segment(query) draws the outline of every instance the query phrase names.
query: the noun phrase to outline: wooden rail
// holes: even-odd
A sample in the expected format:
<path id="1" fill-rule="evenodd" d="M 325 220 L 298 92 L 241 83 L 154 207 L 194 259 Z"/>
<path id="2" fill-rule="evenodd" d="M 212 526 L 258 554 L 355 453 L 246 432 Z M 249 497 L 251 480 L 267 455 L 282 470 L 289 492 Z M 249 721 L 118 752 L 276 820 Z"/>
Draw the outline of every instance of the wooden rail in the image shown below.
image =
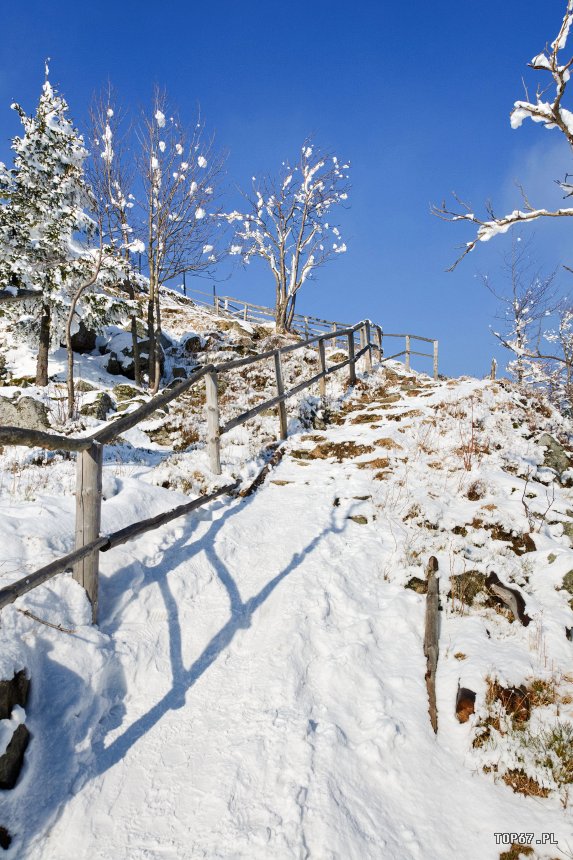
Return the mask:
<path id="1" fill-rule="evenodd" d="M 237 487 L 236 482 L 158 516 L 147 519 L 107 536 L 100 536 L 102 488 L 103 445 L 111 442 L 161 408 L 176 399 L 204 378 L 206 390 L 207 446 L 211 471 L 221 475 L 220 450 L 220 436 L 272 406 L 279 406 L 279 438 L 286 438 L 287 424 L 285 401 L 333 372 L 350 365 L 350 379 L 355 381 L 355 363 L 363 355 L 377 349 L 381 359 L 380 347 L 366 340 L 367 323 L 363 322 L 335 334 L 331 332 L 255 356 L 202 367 L 188 378 L 152 398 L 137 409 L 107 424 L 87 437 L 72 437 L 12 427 L 0 427 L 0 443 L 78 452 L 77 464 L 75 550 L 0 590 L 0 609 L 62 572 L 71 569 L 75 578 L 85 589 L 91 602 L 93 622 L 97 622 L 99 552 L 108 550 L 178 517 L 183 516 Z M 239 415 L 221 427 L 218 404 L 217 379 L 219 374 L 265 360 L 274 357 L 277 393 L 275 397 Z M 281 355 L 309 347 L 317 343 L 320 372 L 285 391 L 282 373 Z M 352 347 L 349 359 L 329 367 L 326 363 L 324 341 L 346 335 Z M 355 355 L 353 349 L 355 333 L 364 330 L 362 338 L 366 345 Z"/>
<path id="2" fill-rule="evenodd" d="M 280 440 L 287 437 L 286 401 L 309 387 L 319 383 L 321 396 L 325 394 L 327 376 L 348 366 L 350 386 L 356 383 L 356 363 L 364 357 L 366 371 L 372 370 L 372 352 L 377 352 L 379 362 L 389 360 L 383 357 L 383 336 L 382 328 L 365 319 L 355 325 L 315 334 L 300 342 L 252 356 L 204 366 L 185 379 L 152 398 L 133 411 L 107 424 L 89 436 L 72 437 L 13 427 L 0 427 L 0 443 L 74 452 L 78 452 L 77 465 L 75 550 L 0 590 L 0 609 L 32 589 L 64 571 L 72 569 L 74 578 L 85 588 L 91 603 L 93 622 L 97 622 L 99 554 L 176 518 L 187 514 L 238 486 L 235 482 L 165 513 L 136 523 L 110 535 L 100 536 L 102 493 L 103 447 L 183 394 L 204 378 L 206 399 L 207 449 L 211 471 L 216 475 L 221 475 L 220 437 L 265 410 L 277 407 L 279 423 L 278 433 Z M 221 425 L 218 398 L 218 378 L 221 374 L 273 358 L 277 394 Z M 316 346 L 319 372 L 286 390 L 282 369 L 282 357 L 288 353 Z M 329 341 L 339 342 L 343 337 L 347 345 L 347 359 L 328 366 L 325 344 Z M 405 334 L 407 363 L 409 367 L 410 336 Z M 434 356 L 437 363 L 437 342 L 433 341 L 435 347 Z M 358 334 L 359 339 L 358 350 L 355 341 Z M 416 338 L 429 342 L 428 338 Z"/>

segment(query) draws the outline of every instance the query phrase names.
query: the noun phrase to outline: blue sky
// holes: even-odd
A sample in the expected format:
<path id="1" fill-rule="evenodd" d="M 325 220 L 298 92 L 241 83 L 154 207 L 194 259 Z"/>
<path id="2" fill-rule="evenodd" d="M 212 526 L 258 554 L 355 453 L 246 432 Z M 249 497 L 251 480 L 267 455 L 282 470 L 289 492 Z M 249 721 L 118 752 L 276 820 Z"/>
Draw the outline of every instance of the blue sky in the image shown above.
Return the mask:
<path id="1" fill-rule="evenodd" d="M 555 36 L 565 10 L 565 0 L 507 0 L 477 4 L 450 0 L 401 3 L 364 0 L 349 4 L 334 0 L 200 3 L 176 0 L 155 5 L 127 0 L 80 4 L 63 0 L 49 3 L 35 1 L 3 8 L 3 48 L 0 69 L 0 158 L 9 159 L 8 140 L 20 127 L 9 105 L 15 99 L 32 112 L 40 92 L 45 57 L 51 57 L 51 80 L 67 98 L 75 124 L 84 129 L 90 97 L 110 79 L 125 106 L 137 108 L 149 103 L 154 83 L 164 85 L 183 116 L 193 117 L 197 102 L 219 145 L 229 151 L 225 177 L 228 206 L 237 203 L 236 185 L 248 187 L 251 176 L 276 171 L 285 158 L 296 159 L 302 142 L 310 133 L 317 144 L 351 162 L 350 208 L 338 218 L 348 249 L 303 287 L 297 309 L 350 322 L 368 315 L 389 331 L 406 331 L 440 339 L 441 369 L 447 374 L 485 375 L 495 354 L 503 363 L 507 358 L 490 333 L 496 303 L 480 283 L 479 271 L 495 275 L 510 238 L 500 237 L 476 249 L 451 275 L 444 271 L 457 255 L 457 247 L 473 236 L 468 225 L 448 225 L 429 215 L 429 208 L 454 190 L 480 213 L 489 198 L 500 215 L 520 205 L 515 179 L 524 183 L 535 206 L 559 204 L 560 196 L 552 181 L 572 169 L 570 156 L 559 135 L 527 122 L 516 132 L 509 127 L 509 113 L 514 101 L 523 97 L 522 75 L 535 91 L 536 77 L 525 64 Z M 535 253 L 539 263 L 552 270 L 560 261 L 573 266 L 569 221 L 535 225 Z M 265 304 L 273 302 L 273 285 L 266 269 L 253 263 L 245 270 L 237 266 L 217 290 Z M 571 276 L 564 272 L 559 281 L 566 292 Z M 210 282 L 200 281 L 197 288 L 210 288 Z"/>

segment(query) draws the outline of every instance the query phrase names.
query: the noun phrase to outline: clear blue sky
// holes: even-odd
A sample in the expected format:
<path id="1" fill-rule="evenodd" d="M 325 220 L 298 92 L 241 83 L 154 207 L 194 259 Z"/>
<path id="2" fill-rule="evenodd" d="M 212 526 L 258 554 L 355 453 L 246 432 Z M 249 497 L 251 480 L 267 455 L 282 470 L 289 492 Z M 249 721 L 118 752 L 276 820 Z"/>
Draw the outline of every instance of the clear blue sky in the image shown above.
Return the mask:
<path id="1" fill-rule="evenodd" d="M 456 248 L 472 237 L 470 226 L 446 224 L 429 215 L 430 202 L 439 202 L 453 190 L 480 212 L 489 197 L 500 214 L 521 204 L 513 180 L 523 181 L 535 206 L 552 205 L 560 199 L 552 181 L 573 167 L 558 134 L 527 122 L 515 132 L 509 126 L 509 109 L 523 95 L 522 76 L 528 78 L 533 93 L 537 81 L 525 64 L 555 37 L 565 10 L 565 0 L 508 0 L 480 3 L 439 0 L 423 2 L 292 0 L 288 3 L 221 0 L 216 3 L 173 0 L 159 4 L 121 0 L 84 4 L 33 0 L 24 4 L 8 3 L 3 10 L 3 46 L 0 70 L 0 158 L 9 159 L 8 140 L 20 127 L 9 105 L 14 99 L 33 111 L 43 79 L 44 58 L 51 57 L 51 80 L 67 98 L 75 122 L 83 130 L 91 94 L 111 79 L 124 105 L 136 108 L 149 102 L 154 82 L 165 86 L 183 116 L 192 117 L 197 101 L 220 146 L 229 150 L 226 179 L 228 205 L 236 203 L 236 185 L 248 187 L 251 176 L 275 171 L 284 158 L 295 159 L 305 137 L 312 134 L 316 143 L 352 162 L 350 206 L 339 218 L 348 251 L 326 267 L 301 292 L 298 309 L 351 322 L 368 315 L 390 331 L 407 331 L 440 339 L 442 370 L 449 374 L 485 374 L 494 354 L 506 361 L 489 331 L 496 305 L 477 277 L 478 271 L 494 275 L 509 239 L 500 237 L 476 249 L 452 275 L 444 270 L 457 257 Z M 569 219 L 535 227 L 538 261 L 551 269 L 560 262 L 572 265 Z M 246 270 L 238 267 L 217 289 L 261 303 L 273 303 L 273 287 L 267 270 L 253 262 Z M 564 273 L 560 279 L 565 292 L 572 276 Z"/>

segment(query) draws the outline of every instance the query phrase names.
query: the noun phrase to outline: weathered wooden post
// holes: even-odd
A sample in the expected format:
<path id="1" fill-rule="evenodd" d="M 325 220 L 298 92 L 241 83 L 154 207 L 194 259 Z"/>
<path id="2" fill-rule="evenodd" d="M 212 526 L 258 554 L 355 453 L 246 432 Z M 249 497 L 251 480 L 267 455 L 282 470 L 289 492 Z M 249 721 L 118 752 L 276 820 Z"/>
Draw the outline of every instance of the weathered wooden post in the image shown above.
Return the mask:
<path id="1" fill-rule="evenodd" d="M 382 358 L 383 353 L 382 350 L 382 330 L 380 326 L 376 325 L 374 327 L 375 335 L 375 339 L 376 347 L 378 351 L 378 356 L 379 362 Z"/>
<path id="2" fill-rule="evenodd" d="M 496 374 L 497 362 L 495 358 L 496 357 L 492 358 L 490 376 L 491 380 L 495 380 L 496 378 Z"/>
<path id="3" fill-rule="evenodd" d="M 75 548 L 79 549 L 99 537 L 101 522 L 103 445 L 94 442 L 88 449 L 78 453 L 76 472 L 76 503 Z M 91 603 L 93 623 L 97 623 L 98 613 L 98 590 L 99 552 L 96 551 L 75 565 L 73 571 L 73 577 L 85 590 Z"/>
<path id="4" fill-rule="evenodd" d="M 248 319 L 248 313 L 247 306 L 246 302 L 244 306 L 243 317 L 244 321 L 247 321 Z"/>
<path id="5" fill-rule="evenodd" d="M 405 369 L 409 371 L 410 369 L 410 335 L 405 335 Z"/>
<path id="6" fill-rule="evenodd" d="M 284 393 L 284 384 L 282 370 L 280 351 L 276 350 L 274 354 L 277 393 L 279 397 L 283 397 Z M 279 433 L 280 439 L 287 439 L 287 416 L 285 400 L 283 399 L 278 403 L 279 427 Z"/>
<path id="7" fill-rule="evenodd" d="M 216 294 L 214 297 L 214 303 L 215 311 L 217 315 L 220 313 L 219 300 L 219 298 Z"/>
<path id="8" fill-rule="evenodd" d="M 356 383 L 355 360 L 354 337 L 354 330 L 348 336 L 348 347 L 349 369 L 349 385 L 353 385 Z"/>
<path id="9" fill-rule="evenodd" d="M 318 342 L 318 347 L 320 367 L 320 372 L 325 375 L 320 379 L 319 385 L 320 387 L 320 395 L 323 399 L 326 395 L 326 361 L 325 340 L 321 338 Z"/>
<path id="10" fill-rule="evenodd" d="M 217 475 L 221 475 L 220 448 L 220 439 L 219 416 L 217 381 L 217 371 L 211 371 L 205 375 L 206 399 L 207 435 L 207 444 L 211 471 Z"/>
<path id="11" fill-rule="evenodd" d="M 331 329 L 335 334 L 337 331 L 337 324 L 335 323 L 333 323 L 331 327 Z M 336 350 L 337 346 L 337 339 L 335 335 L 333 343 Z"/>
<path id="12" fill-rule="evenodd" d="M 433 376 L 434 380 L 438 380 L 438 340 L 434 340 L 433 345 Z"/>
<path id="13" fill-rule="evenodd" d="M 436 575 L 438 564 L 436 557 L 431 555 L 426 569 L 427 583 L 427 596 L 425 622 L 424 653 L 427 661 L 427 669 L 425 677 L 428 694 L 430 719 L 434 732 L 437 733 L 437 709 L 435 683 L 438 658 L 439 624 L 439 604 L 438 579 Z"/>
<path id="14" fill-rule="evenodd" d="M 371 338 L 370 325 L 370 321 L 365 321 L 364 326 L 364 339 L 365 343 L 364 345 L 368 347 L 365 357 L 366 370 L 371 373 L 372 369 L 372 348 L 370 338 Z"/>
<path id="15" fill-rule="evenodd" d="M 308 317 L 306 316 L 304 317 L 305 333 L 305 338 L 308 339 L 309 335 L 309 328 Z"/>

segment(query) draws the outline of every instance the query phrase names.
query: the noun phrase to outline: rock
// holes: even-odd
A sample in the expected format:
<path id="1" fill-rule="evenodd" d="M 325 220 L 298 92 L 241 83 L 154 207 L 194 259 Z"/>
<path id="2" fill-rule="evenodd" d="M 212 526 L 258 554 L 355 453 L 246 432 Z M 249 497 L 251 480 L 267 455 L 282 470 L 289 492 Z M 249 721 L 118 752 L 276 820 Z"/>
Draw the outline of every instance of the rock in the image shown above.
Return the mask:
<path id="1" fill-rule="evenodd" d="M 22 669 L 14 674 L 13 679 L 8 679 L 0 680 L 0 719 L 9 719 L 13 710 L 14 706 L 18 705 L 24 708 L 27 702 L 30 682 L 25 669 Z"/>
<path id="2" fill-rule="evenodd" d="M 36 430 L 44 430 L 50 427 L 49 423 L 46 405 L 31 397 L 22 397 L 17 401 L 4 397 L 0 397 L 0 425 L 11 426 Z"/>
<path id="3" fill-rule="evenodd" d="M 419 594 L 427 594 L 427 582 L 417 577 L 413 577 L 407 582 L 406 587 L 414 591 Z"/>
<path id="4" fill-rule="evenodd" d="M 456 716 L 459 722 L 463 723 L 467 722 L 471 714 L 475 713 L 475 707 L 476 693 L 468 688 L 458 687 L 456 702 Z"/>
<path id="5" fill-rule="evenodd" d="M 10 846 L 12 839 L 11 835 L 5 827 L 0 826 L 0 847 L 6 851 Z"/>
<path id="6" fill-rule="evenodd" d="M 81 415 L 94 417 L 99 420 L 105 420 L 108 412 L 114 409 L 114 403 L 108 392 L 100 392 L 94 401 L 81 407 L 80 412 Z"/>
<path id="7" fill-rule="evenodd" d="M 86 327 L 83 321 L 80 321 L 78 331 L 71 336 L 72 349 L 74 352 L 82 354 L 92 352 L 96 347 L 96 332 Z"/>
<path id="8" fill-rule="evenodd" d="M 367 524 L 368 522 L 367 518 L 365 516 L 361 515 L 351 515 L 347 518 L 358 524 Z"/>
<path id="9" fill-rule="evenodd" d="M 113 387 L 112 392 L 114 398 L 118 403 L 140 397 L 142 393 L 141 390 L 133 386 L 126 384 L 120 384 Z"/>
<path id="10" fill-rule="evenodd" d="M 79 379 L 74 383 L 76 392 L 86 393 L 97 390 L 96 386 L 82 379 Z"/>
<path id="11" fill-rule="evenodd" d="M 563 473 L 572 467 L 572 462 L 569 456 L 561 444 L 550 435 L 546 433 L 541 435 L 537 441 L 538 444 L 546 448 L 544 456 L 543 465 L 554 470 L 560 479 Z"/>
<path id="12" fill-rule="evenodd" d="M 27 728 L 24 724 L 20 724 L 16 729 L 4 753 L 0 758 L 0 790 L 12 789 L 16 783 L 20 774 L 24 760 L 24 755 L 30 739 L 30 734 Z"/>
<path id="13" fill-rule="evenodd" d="M 204 346 L 202 340 L 202 338 L 198 335 L 189 335 L 185 340 L 183 344 L 183 348 L 186 353 L 195 353 L 203 350 Z"/>
<path id="14" fill-rule="evenodd" d="M 172 372 L 173 378 L 178 379 L 187 379 L 187 372 L 186 368 L 179 366 L 173 366 Z"/>

